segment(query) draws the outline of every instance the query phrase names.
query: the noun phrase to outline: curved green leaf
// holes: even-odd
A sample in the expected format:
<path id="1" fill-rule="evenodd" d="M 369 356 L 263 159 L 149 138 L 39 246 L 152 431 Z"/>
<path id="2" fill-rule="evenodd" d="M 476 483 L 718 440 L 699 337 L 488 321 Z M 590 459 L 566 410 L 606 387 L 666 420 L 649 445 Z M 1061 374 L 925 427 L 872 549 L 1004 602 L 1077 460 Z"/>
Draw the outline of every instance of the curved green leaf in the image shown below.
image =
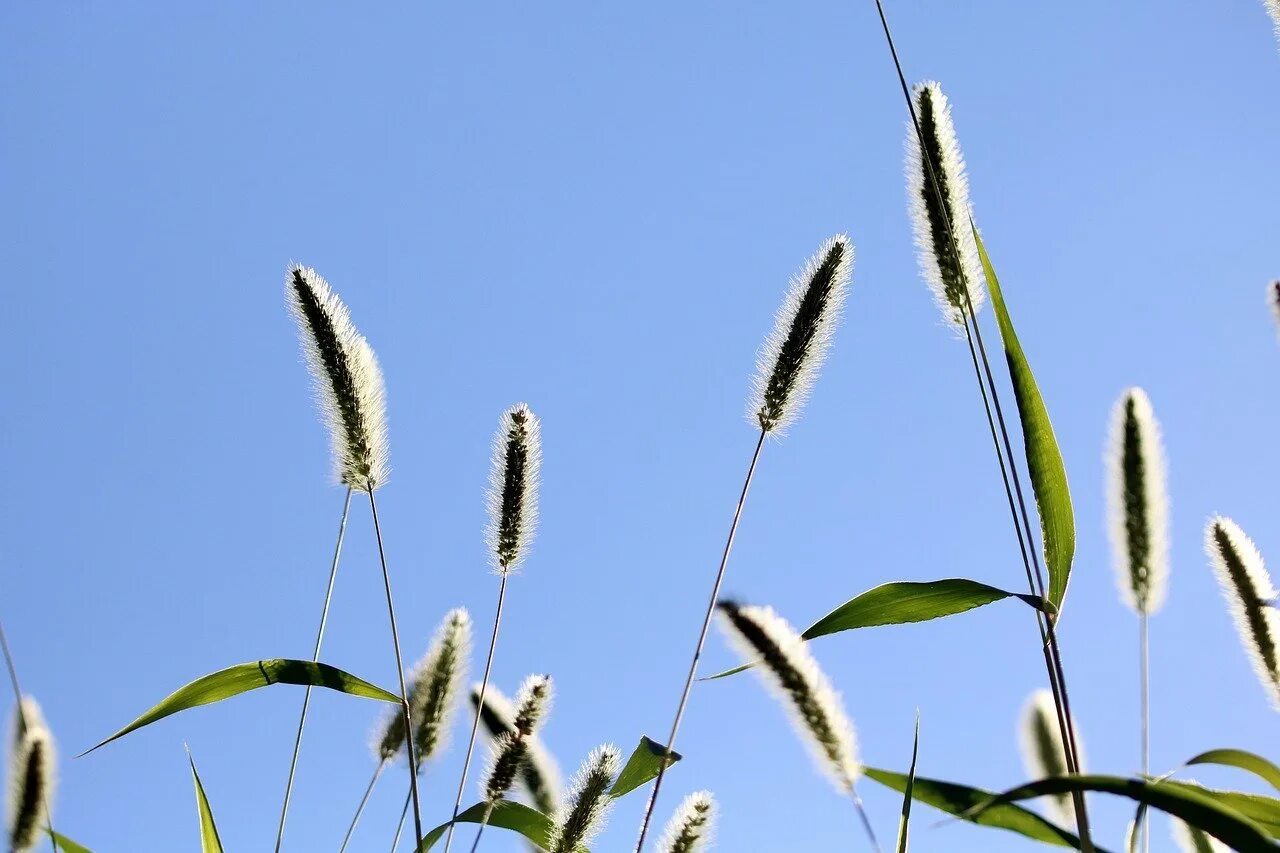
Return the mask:
<path id="1" fill-rule="evenodd" d="M 509 800 L 502 800 L 497 803 L 488 820 L 488 825 L 515 831 L 543 850 L 548 847 L 550 833 L 553 828 L 553 821 L 547 816 L 528 806 Z M 485 803 L 479 803 L 458 814 L 457 822 L 478 824 L 483 822 L 487 807 Z M 447 832 L 449 824 L 447 822 L 428 832 L 417 849 L 418 853 L 427 853 Z"/>
<path id="2" fill-rule="evenodd" d="M 193 760 L 188 752 L 194 784 L 198 808 L 201 832 L 201 847 L 202 853 L 224 853 L 209 803 Z"/>
<path id="3" fill-rule="evenodd" d="M 1269 839 L 1266 831 L 1236 808 L 1226 805 L 1223 799 L 1198 786 L 1186 784 L 1097 775 L 1080 775 L 1048 778 L 1011 789 L 972 810 L 972 818 L 981 817 L 988 809 L 1018 801 L 1049 795 L 1094 791 L 1126 797 L 1172 815 L 1216 838 L 1241 853 L 1275 853 L 1277 848 Z"/>
<path id="4" fill-rule="evenodd" d="M 683 757 L 677 752 L 672 751 L 668 759 L 666 747 L 646 737 L 642 736 L 638 745 L 629 758 L 609 792 L 610 797 L 618 798 L 643 785 L 657 776 L 665 758 L 669 768 Z"/>
<path id="5" fill-rule="evenodd" d="M 1160 784 L 1187 791 L 1210 799 L 1250 820 L 1274 839 L 1280 839 L 1280 800 L 1260 795 L 1234 791 L 1207 788 L 1194 782 L 1179 782 L 1167 781 Z"/>
<path id="6" fill-rule="evenodd" d="M 1075 550 L 1075 522 L 1065 467 L 1047 410 L 1030 366 L 1022 349 L 1005 304 L 998 278 L 976 227 L 971 221 L 971 227 L 987 281 L 993 309 L 999 326 L 1022 428 L 1028 470 L 1040 519 L 1048 581 L 1047 598 L 1061 611 L 1067 588 Z"/>
<path id="7" fill-rule="evenodd" d="M 322 687 L 352 695 L 400 704 L 400 697 L 327 664 L 287 659 L 271 659 L 240 664 L 202 677 L 180 688 L 126 726 L 81 755 L 87 754 L 127 734 L 180 711 L 217 702 L 252 690 L 278 683 Z"/>
<path id="8" fill-rule="evenodd" d="M 1202 764 L 1211 764 L 1229 766 L 1244 770 L 1257 776 L 1280 791 L 1280 767 L 1265 758 L 1244 750 L 1228 748 L 1207 751 L 1196 756 L 1186 762 L 1186 766 Z"/>
<path id="9" fill-rule="evenodd" d="M 897 853 L 908 853 L 908 837 L 910 817 L 918 754 L 919 732 L 919 713 L 917 712 L 913 744 L 913 753 L 910 767 L 906 778 L 897 845 Z"/>
<path id="10" fill-rule="evenodd" d="M 980 789 L 932 779 L 916 777 L 910 792 L 913 799 L 955 816 L 980 825 L 1008 830 L 1050 845 L 1081 849 L 1079 837 L 1060 828 L 1034 812 L 1009 803 L 996 804 L 976 817 L 970 814 L 975 807 L 990 803 L 996 797 L 994 793 Z M 863 772 L 867 777 L 900 793 L 906 793 L 908 776 L 876 768 L 866 767 Z M 1098 853 L 1107 852 L 1095 845 Z"/>
<path id="11" fill-rule="evenodd" d="M 45 827 L 45 831 L 49 836 L 56 847 L 62 853 L 93 853 L 90 849 L 54 831 L 50 827 Z"/>
<path id="12" fill-rule="evenodd" d="M 948 578 L 933 581 L 917 582 L 891 582 L 873 588 L 844 603 L 809 627 L 802 636 L 807 640 L 839 632 L 862 628 L 922 622 L 962 613 L 1011 597 L 1016 598 L 1051 615 L 1056 612 L 1052 605 L 1037 596 L 1015 593 L 964 578 Z M 750 669 L 753 664 L 745 664 L 699 679 L 703 681 L 715 680 Z"/>

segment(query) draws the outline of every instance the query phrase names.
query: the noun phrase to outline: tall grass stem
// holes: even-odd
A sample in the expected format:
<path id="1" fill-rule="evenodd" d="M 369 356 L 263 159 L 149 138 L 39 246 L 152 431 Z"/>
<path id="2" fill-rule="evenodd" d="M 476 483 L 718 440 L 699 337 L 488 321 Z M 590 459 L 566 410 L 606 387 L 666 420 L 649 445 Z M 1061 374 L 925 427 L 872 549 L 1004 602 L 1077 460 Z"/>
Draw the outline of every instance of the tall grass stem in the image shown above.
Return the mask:
<path id="1" fill-rule="evenodd" d="M 380 776 L 387 764 L 385 760 L 379 762 L 369 783 L 366 788 L 342 842 L 339 853 L 344 853 L 349 843 Z"/>

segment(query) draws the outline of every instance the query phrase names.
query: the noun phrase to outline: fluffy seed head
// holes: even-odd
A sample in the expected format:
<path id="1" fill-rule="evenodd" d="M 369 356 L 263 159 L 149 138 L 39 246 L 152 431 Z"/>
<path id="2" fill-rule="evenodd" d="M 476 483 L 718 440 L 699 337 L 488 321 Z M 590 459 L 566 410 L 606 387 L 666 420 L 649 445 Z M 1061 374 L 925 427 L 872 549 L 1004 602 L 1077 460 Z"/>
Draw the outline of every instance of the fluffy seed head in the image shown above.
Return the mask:
<path id="1" fill-rule="evenodd" d="M 1161 433 L 1148 398 L 1142 388 L 1131 388 L 1124 393 L 1114 408 L 1107 457 L 1109 526 L 1120 593 L 1126 604 L 1139 614 L 1154 614 L 1165 599 L 1168 575 L 1168 499 Z"/>
<path id="2" fill-rule="evenodd" d="M 526 678 L 517 694 L 515 715 L 513 721 L 516 732 L 523 737 L 532 736 L 548 714 L 553 700 L 553 684 L 550 675 L 531 675 Z"/>
<path id="3" fill-rule="evenodd" d="M 11 751 L 8 779 L 8 834 L 11 851 L 24 851 L 34 848 L 41 838 L 41 828 L 47 820 L 47 809 L 51 807 L 55 782 L 54 769 L 56 760 L 52 735 L 45 723 L 38 704 L 30 696 L 20 699 L 20 709 L 15 711 L 11 739 Z"/>
<path id="4" fill-rule="evenodd" d="M 1189 825 L 1177 818 L 1170 817 L 1170 828 L 1172 837 L 1180 853 L 1229 853 L 1230 848 L 1226 845 L 1196 828 Z"/>
<path id="5" fill-rule="evenodd" d="M 1068 775 L 1068 766 L 1055 706 L 1051 693 L 1044 688 L 1032 693 L 1024 706 L 1019 727 L 1019 739 L 1026 773 L 1034 779 L 1040 779 Z M 1049 798 L 1051 813 L 1062 823 L 1071 823 L 1074 819 L 1074 810 L 1070 794 L 1061 794 Z"/>
<path id="6" fill-rule="evenodd" d="M 485 800 L 492 803 L 504 798 L 513 785 L 520 769 L 526 760 L 528 751 L 526 739 L 514 733 L 503 733 L 495 738 L 492 744 L 488 769 L 482 777 L 481 792 Z"/>
<path id="7" fill-rule="evenodd" d="M 546 814 L 554 814 L 560 799 L 561 775 L 558 765 L 542 743 L 540 738 L 535 734 L 527 738 L 527 756 L 519 770 L 520 781 L 538 810 Z M 496 740 L 505 735 L 514 735 L 516 731 L 515 725 L 516 707 L 491 684 L 485 690 L 484 704 L 480 709 L 481 719 L 492 739 Z M 473 708 L 479 706 L 480 691 L 478 683 L 472 689 L 470 698 Z"/>
<path id="8" fill-rule="evenodd" d="M 570 791 L 558 814 L 548 842 L 549 853 L 578 853 L 579 848 L 587 846 L 604 825 L 613 799 L 608 793 L 621 767 L 621 754 L 615 746 L 608 744 L 595 748 L 583 763 L 571 784 Z"/>
<path id="9" fill-rule="evenodd" d="M 470 654 L 472 625 L 468 612 L 463 608 L 456 608 L 448 613 L 439 625 L 425 654 L 412 668 L 409 676 L 410 690 L 409 700 L 415 729 L 415 757 L 420 767 L 446 743 L 451 721 L 466 678 Z M 404 749 L 405 733 L 402 713 L 397 709 L 388 712 L 375 746 L 375 757 L 381 761 L 390 760 Z"/>
<path id="10" fill-rule="evenodd" d="M 1277 325 L 1278 330 L 1280 330 L 1280 278 L 1270 283 L 1267 288 L 1268 302 L 1270 306 Z M 1280 38 L 1280 11 L 1277 11 L 1277 34 Z M 1280 0 L 1268 0 L 1276 5 L 1277 10 L 1280 10 Z"/>
<path id="11" fill-rule="evenodd" d="M 718 607 L 726 634 L 746 661 L 761 660 L 763 665 L 756 670 L 787 709 L 800 736 L 810 747 L 816 761 L 840 791 L 850 794 L 862 770 L 857 757 L 855 730 L 838 694 L 809 651 L 803 638 L 770 607 L 744 606 L 732 601 L 720 601 Z"/>
<path id="12" fill-rule="evenodd" d="M 1280 655 L 1277 651 L 1277 639 L 1280 635 L 1280 613 L 1273 604 L 1277 595 L 1260 553 L 1252 541 L 1234 521 L 1217 515 L 1209 521 L 1206 532 L 1206 550 L 1217 575 L 1219 583 L 1235 621 L 1240 638 L 1274 707 L 1280 711 Z"/>
<path id="13" fill-rule="evenodd" d="M 540 422 L 527 405 L 520 403 L 503 412 L 493 443 L 493 456 L 488 494 L 488 523 L 486 538 L 497 573 L 505 575 L 516 569 L 526 555 L 535 532 L 538 519 L 538 487 L 541 459 Z"/>
<path id="14" fill-rule="evenodd" d="M 1266 9 L 1272 20 L 1276 37 L 1280 41 L 1280 0 L 1263 0 Z"/>
<path id="15" fill-rule="evenodd" d="M 710 791 L 700 791 L 689 795 L 684 799 L 667 825 L 663 836 L 658 848 L 661 853 L 695 853 L 709 849 L 711 845 L 716 815 L 716 804 Z"/>
<path id="16" fill-rule="evenodd" d="M 983 277 L 976 245 L 969 224 L 971 210 L 966 169 L 952 121 L 949 102 L 938 83 L 930 81 L 915 86 L 913 98 L 920 132 L 910 122 L 907 129 L 907 176 L 909 203 L 922 275 L 934 293 L 935 299 L 947 322 L 961 330 L 969 308 L 964 295 L 967 289 L 974 313 L 980 310 L 984 298 Z M 925 164 L 931 164 L 937 191 Z M 920 136 L 924 141 L 924 153 L 921 148 Z"/>
<path id="17" fill-rule="evenodd" d="M 549 712 L 554 690 L 549 675 L 532 675 L 525 680 L 520 689 L 510 722 L 511 728 L 494 735 L 489 769 L 482 781 L 483 796 L 489 803 L 503 798 L 510 789 L 529 758 L 531 744 L 538 728 Z"/>
<path id="18" fill-rule="evenodd" d="M 810 392 L 813 383 L 825 359 L 849 289 L 855 248 L 844 234 L 828 239 L 809 260 L 804 269 L 792 279 L 788 293 L 775 318 L 775 324 L 760 350 L 748 408 L 748 419 L 767 432 L 781 433 L 796 419 Z"/>
<path id="19" fill-rule="evenodd" d="M 384 484 L 388 476 L 389 451 L 386 422 L 384 385 L 381 371 L 372 349 L 351 322 L 347 308 L 325 280 L 313 269 L 294 264 L 286 276 L 287 298 L 300 330 L 300 338 L 313 379 L 323 416 L 331 435 L 336 480 L 354 488 L 371 491 Z"/>

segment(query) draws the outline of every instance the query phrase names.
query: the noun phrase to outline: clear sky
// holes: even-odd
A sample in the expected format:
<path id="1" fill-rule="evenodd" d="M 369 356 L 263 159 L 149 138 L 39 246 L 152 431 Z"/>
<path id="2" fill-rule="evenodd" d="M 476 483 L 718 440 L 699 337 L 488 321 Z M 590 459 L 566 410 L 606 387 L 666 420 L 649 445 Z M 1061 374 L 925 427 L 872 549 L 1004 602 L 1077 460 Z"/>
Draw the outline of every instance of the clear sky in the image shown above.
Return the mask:
<path id="1" fill-rule="evenodd" d="M 569 770 L 597 743 L 664 736 L 754 437 L 742 414 L 754 355 L 791 274 L 826 236 L 847 230 L 859 252 L 847 316 L 803 420 L 765 450 L 725 589 L 804 623 L 886 580 L 964 576 L 1015 588 L 1021 575 L 963 345 L 944 327 L 916 270 L 902 185 L 904 110 L 871 2 L 643 4 L 6 3 L 0 13 L 0 258 L 5 310 L 0 451 L 10 484 L 0 501 L 0 608 L 28 689 L 42 701 L 63 751 L 57 827 L 99 851 L 197 850 L 199 837 L 182 742 L 191 744 L 229 850 L 270 848 L 301 691 L 281 686 L 170 719 L 78 761 L 75 755 L 189 679 L 242 660 L 308 656 L 341 502 L 281 287 L 290 259 L 316 266 L 344 296 L 387 371 L 394 475 L 380 500 L 407 656 L 418 656 L 445 610 L 465 604 L 485 630 L 496 590 L 481 539 L 490 438 L 502 408 L 526 399 L 544 419 L 543 531 L 512 592 L 494 682 L 509 692 L 532 670 L 553 673 L 560 696 L 545 739 Z M 1136 619 L 1118 602 L 1104 526 L 1102 453 L 1110 405 L 1128 384 L 1147 387 L 1167 436 L 1173 503 L 1170 601 L 1153 622 L 1153 767 L 1164 771 L 1203 749 L 1233 745 L 1276 755 L 1275 718 L 1241 651 L 1200 546 L 1206 516 L 1229 513 L 1272 555 L 1280 555 L 1274 484 L 1280 481 L 1280 349 L 1262 290 L 1280 272 L 1279 53 L 1260 1 L 1047 3 L 890 3 L 909 77 L 945 83 L 971 170 L 974 203 L 1056 426 L 1071 478 L 1079 531 L 1078 557 L 1061 633 L 1090 768 L 1124 774 L 1137 769 Z M 1007 602 L 949 620 L 827 637 L 814 650 L 846 698 L 868 764 L 905 770 L 916 708 L 922 713 L 921 774 L 1000 789 L 1024 779 L 1013 730 L 1020 704 L 1044 676 L 1026 608 Z M 852 809 L 815 772 L 778 708 L 749 676 L 696 689 L 659 818 L 694 788 L 712 788 L 723 803 L 722 851 L 865 849 Z M 373 765 L 365 741 L 381 707 L 328 692 L 314 700 L 286 848 L 333 850 Z M 323 659 L 384 685 L 396 682 L 366 505 L 356 504 Z M 1026 850 L 1020 837 L 952 823 L 921 807 L 915 851 Z M 423 782 L 427 823 L 446 818 L 461 761 L 460 734 Z M 384 782 L 358 836 L 357 850 L 386 849 L 403 788 Z M 623 800 L 598 850 L 629 850 L 645 797 Z M 900 797 L 866 782 L 861 789 L 882 838 L 893 835 Z M 1099 840 L 1118 848 L 1130 804 L 1095 800 Z M 711 637 L 707 672 L 736 661 L 720 636 Z M 1201 782 L 1248 787 L 1238 773 L 1203 771 Z M 512 837 L 492 832 L 485 849 L 519 850 Z"/>

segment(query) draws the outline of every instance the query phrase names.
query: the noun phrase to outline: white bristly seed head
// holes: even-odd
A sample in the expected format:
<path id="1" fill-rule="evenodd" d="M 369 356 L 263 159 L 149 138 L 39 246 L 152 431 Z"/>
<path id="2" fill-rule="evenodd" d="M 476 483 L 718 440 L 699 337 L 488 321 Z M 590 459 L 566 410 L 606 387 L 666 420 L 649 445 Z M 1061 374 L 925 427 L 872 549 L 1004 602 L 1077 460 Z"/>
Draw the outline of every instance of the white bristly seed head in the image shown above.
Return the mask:
<path id="1" fill-rule="evenodd" d="M 1278 333 L 1280 330 L 1280 280 L 1276 280 L 1268 284 L 1267 291 L 1267 299 L 1277 326 Z M 1270 0 L 1278 6 L 1280 8 L 1280 0 Z M 1280 38 L 1280 23 L 1277 24 L 1278 36 Z M 1276 14 L 1280 17 L 1280 13 Z"/>
<path id="2" fill-rule="evenodd" d="M 1067 775 L 1068 767 L 1053 697 L 1048 689 L 1040 689 L 1032 693 L 1023 708 L 1018 729 L 1020 744 L 1025 770 L 1033 780 Z M 1074 821 L 1074 810 L 1071 796 L 1066 793 L 1049 797 L 1050 810 L 1054 817 L 1063 824 L 1069 824 Z"/>
<path id="3" fill-rule="evenodd" d="M 792 279 L 789 290 L 775 318 L 775 324 L 760 350 L 748 405 L 748 420 L 767 432 L 781 434 L 798 417 L 827 354 L 847 296 L 852 274 L 854 247 L 844 234 L 828 239 L 809 260 L 804 269 Z"/>
<path id="4" fill-rule="evenodd" d="M 553 698 L 553 683 L 549 675 L 531 675 L 525 679 L 518 693 L 508 729 L 494 734 L 489 767 L 482 779 L 482 795 L 489 803 L 504 798 L 530 759 L 532 743 L 541 724 L 549 713 Z"/>
<path id="5" fill-rule="evenodd" d="M 1272 20 L 1276 38 L 1280 41 L 1280 0 L 1263 0 L 1266 9 Z"/>
<path id="6" fill-rule="evenodd" d="M 855 730 L 839 696 L 797 632 L 770 607 L 744 606 L 728 600 L 717 604 L 726 634 L 746 662 L 762 661 L 756 670 L 788 711 L 797 731 L 811 750 L 820 767 L 840 791 L 850 794 L 861 773 L 857 752 Z"/>
<path id="7" fill-rule="evenodd" d="M 486 532 L 486 539 L 495 569 L 502 576 L 515 570 L 526 556 L 537 526 L 538 516 L 538 491 L 541 460 L 540 422 L 527 405 L 520 403 L 503 412 L 493 443 L 493 455 L 487 499 L 489 520 Z"/>
<path id="8" fill-rule="evenodd" d="M 621 755 L 616 747 L 607 743 L 593 750 L 579 769 L 571 785 L 570 791 L 556 818 L 548 843 L 549 853 L 577 853 L 580 847 L 587 846 L 603 827 L 614 799 L 608 793 L 621 767 Z"/>
<path id="9" fill-rule="evenodd" d="M 667 825 L 658 849 L 662 853 L 696 853 L 710 849 L 712 844 L 716 814 L 716 804 L 710 791 L 700 791 L 689 795 L 682 802 Z"/>
<path id="10" fill-rule="evenodd" d="M 915 125 L 909 122 L 907 130 L 907 169 L 908 199 L 922 275 L 932 290 L 946 321 L 958 330 L 963 329 L 965 316 L 970 311 L 963 294 L 967 291 L 973 312 L 979 311 L 984 299 L 983 275 L 976 244 L 970 228 L 971 209 L 966 168 L 952 121 L 949 102 L 938 83 L 928 81 L 915 86 L 913 97 L 920 132 L 918 137 Z M 927 168 L 919 137 L 922 137 L 937 184 L 936 190 Z"/>
<path id="11" fill-rule="evenodd" d="M 1235 522 L 1222 516 L 1216 516 L 1208 522 L 1206 533 L 1206 549 L 1235 622 L 1240 638 L 1275 709 L 1280 710 L 1280 663 L 1278 659 L 1277 640 L 1280 635 L 1280 613 L 1275 606 L 1277 594 L 1257 547 Z"/>
<path id="12" fill-rule="evenodd" d="M 32 850 L 42 838 L 42 828 L 48 820 L 47 810 L 51 808 L 54 795 L 56 757 L 52 735 L 45 723 L 38 704 L 31 697 L 22 697 L 21 712 L 15 711 L 10 742 L 11 752 L 8 773 L 8 831 L 9 845 L 12 851 Z"/>
<path id="13" fill-rule="evenodd" d="M 1114 407 L 1107 455 L 1108 479 L 1107 488 L 1109 527 L 1119 588 L 1123 601 L 1137 613 L 1150 615 L 1158 611 L 1165 599 L 1168 580 L 1168 498 L 1161 432 L 1148 397 L 1142 388 L 1127 389 Z"/>
<path id="14" fill-rule="evenodd" d="M 528 740 L 527 756 L 518 773 L 523 786 L 537 809 L 545 814 L 552 814 L 558 806 L 560 798 L 561 776 L 559 766 L 535 733 Z M 491 684 L 485 690 L 484 706 L 481 710 L 481 719 L 492 739 L 496 740 L 505 734 L 515 734 L 516 706 Z M 479 703 L 479 683 L 472 687 L 470 699 L 474 709 Z"/>
<path id="15" fill-rule="evenodd" d="M 383 485 L 387 479 L 389 454 L 382 373 L 372 349 L 351 322 L 347 308 L 325 280 L 314 269 L 294 264 L 286 275 L 286 292 L 292 312 L 299 325 L 301 341 L 312 375 L 323 418 L 331 434 L 336 480 L 358 490 L 373 490 Z"/>

